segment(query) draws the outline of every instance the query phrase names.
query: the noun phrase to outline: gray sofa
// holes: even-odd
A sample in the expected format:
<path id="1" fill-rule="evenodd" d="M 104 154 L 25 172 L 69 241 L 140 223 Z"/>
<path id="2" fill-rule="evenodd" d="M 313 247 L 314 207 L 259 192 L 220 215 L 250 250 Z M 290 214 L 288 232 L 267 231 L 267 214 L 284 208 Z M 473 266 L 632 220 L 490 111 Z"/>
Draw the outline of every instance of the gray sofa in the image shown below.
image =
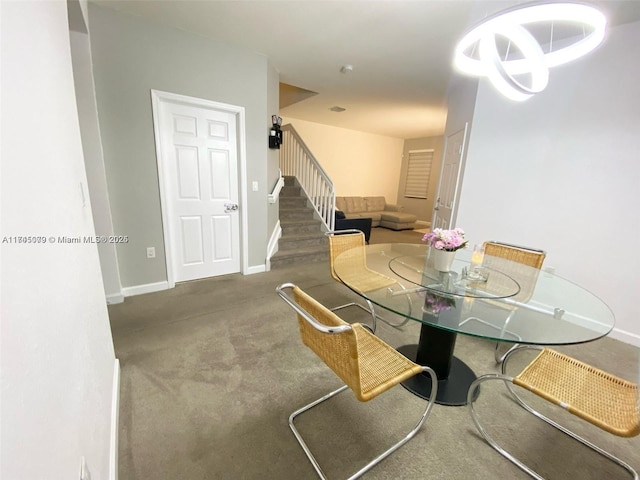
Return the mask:
<path id="1" fill-rule="evenodd" d="M 417 218 L 415 215 L 403 212 L 404 207 L 399 205 L 392 204 L 388 204 L 384 196 L 370 196 L 366 197 L 354 196 L 336 196 L 336 209 L 342 211 L 347 219 L 360 218 L 371 218 L 373 227 L 380 226 L 396 230 L 413 229 Z"/>

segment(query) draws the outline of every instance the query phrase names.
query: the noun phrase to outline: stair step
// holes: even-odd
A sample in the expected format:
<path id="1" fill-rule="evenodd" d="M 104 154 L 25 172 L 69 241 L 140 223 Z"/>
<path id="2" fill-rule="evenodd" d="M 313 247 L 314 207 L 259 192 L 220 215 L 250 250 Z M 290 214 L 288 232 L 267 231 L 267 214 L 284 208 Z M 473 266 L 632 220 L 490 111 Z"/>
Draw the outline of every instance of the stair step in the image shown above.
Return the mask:
<path id="1" fill-rule="evenodd" d="M 279 241 L 279 251 L 288 251 L 312 247 L 322 247 L 326 248 L 328 244 L 327 238 L 321 232 L 315 232 L 317 233 L 307 234 L 283 235 Z"/>
<path id="2" fill-rule="evenodd" d="M 295 234 L 296 232 L 300 234 L 309 233 L 316 233 L 321 232 L 320 224 L 317 220 L 313 219 L 307 220 L 281 220 L 281 225 L 283 236 L 290 236 Z"/>
<path id="3" fill-rule="evenodd" d="M 280 193 L 280 197 L 300 197 L 301 195 L 301 188 L 296 186 L 284 186 L 281 191 Z"/>
<path id="4" fill-rule="evenodd" d="M 306 198 L 301 196 L 295 197 L 280 197 L 279 202 L 280 208 L 306 208 L 308 207 Z"/>
<path id="5" fill-rule="evenodd" d="M 278 268 L 298 264 L 304 264 L 320 262 L 328 260 L 329 254 L 328 249 L 325 245 L 324 247 L 318 247 L 301 249 L 294 251 L 289 251 L 285 252 L 279 251 L 270 259 L 271 263 L 271 268 Z"/>
<path id="6" fill-rule="evenodd" d="M 312 209 L 294 209 L 280 208 L 279 212 L 279 216 L 281 220 L 297 220 L 312 219 L 314 213 Z"/>
<path id="7" fill-rule="evenodd" d="M 282 229 L 282 236 L 278 242 L 278 252 L 270 260 L 272 268 L 276 268 L 298 264 L 305 264 L 324 261 L 328 260 L 329 253 L 328 242 L 323 232 L 322 223 L 315 215 L 315 210 L 310 204 L 306 196 L 300 187 L 295 177 L 285 176 L 285 185 L 280 192 L 279 211 L 280 225 Z"/>

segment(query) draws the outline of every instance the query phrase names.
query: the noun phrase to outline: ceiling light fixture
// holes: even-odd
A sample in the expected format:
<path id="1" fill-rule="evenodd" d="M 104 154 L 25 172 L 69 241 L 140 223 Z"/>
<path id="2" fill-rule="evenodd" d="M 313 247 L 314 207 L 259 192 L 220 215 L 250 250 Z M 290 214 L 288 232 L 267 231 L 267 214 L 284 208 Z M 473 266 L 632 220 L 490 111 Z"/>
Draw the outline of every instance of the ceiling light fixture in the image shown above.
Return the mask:
<path id="1" fill-rule="evenodd" d="M 604 39 L 607 20 L 601 12 L 587 5 L 571 3 L 550 3 L 548 4 L 537 4 L 506 10 L 486 19 L 466 34 L 459 42 L 455 50 L 454 65 L 459 71 L 470 75 L 487 77 L 498 91 L 507 97 L 520 102 L 545 89 L 548 83 L 549 73 L 548 69 L 576 59 L 595 49 Z M 582 25 L 583 38 L 553 51 L 553 29 L 555 21 Z M 545 53 L 540 45 L 540 41 L 523 25 L 551 23 L 551 34 L 549 52 Z M 507 52 L 502 59 L 498 50 L 499 36 L 508 41 Z M 521 58 L 507 59 L 512 45 L 520 52 Z M 516 79 L 516 75 L 529 75 L 529 86 L 525 85 Z"/>
<path id="2" fill-rule="evenodd" d="M 353 65 L 348 64 L 341 66 L 340 72 L 344 74 L 347 74 L 352 72 L 354 68 Z"/>

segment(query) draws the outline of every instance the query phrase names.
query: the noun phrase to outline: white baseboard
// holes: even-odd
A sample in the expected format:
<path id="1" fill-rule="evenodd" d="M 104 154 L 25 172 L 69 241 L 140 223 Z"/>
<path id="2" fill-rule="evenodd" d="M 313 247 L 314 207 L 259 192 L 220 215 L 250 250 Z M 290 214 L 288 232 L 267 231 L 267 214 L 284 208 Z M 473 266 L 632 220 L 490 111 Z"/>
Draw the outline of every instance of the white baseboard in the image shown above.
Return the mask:
<path id="1" fill-rule="evenodd" d="M 120 367 L 119 360 L 116 358 L 114 362 L 112 394 L 111 421 L 109 471 L 110 469 L 109 480 L 118 480 L 118 436 L 119 414 L 120 379 Z"/>
<path id="2" fill-rule="evenodd" d="M 106 301 L 107 305 L 123 303 L 124 301 L 125 296 L 124 296 L 121 291 L 120 293 L 114 294 L 110 294 L 106 296 Z"/>
<path id="3" fill-rule="evenodd" d="M 169 288 L 168 281 L 162 281 L 164 282 L 159 282 L 148 284 L 139 285 L 130 287 L 126 287 L 122 288 L 122 294 L 126 297 L 132 296 L 164 290 Z"/>
<path id="4" fill-rule="evenodd" d="M 259 265 L 255 266 L 251 266 L 242 274 L 247 275 L 249 275 L 258 273 L 262 273 L 266 271 L 266 266 L 264 265 Z"/>
<path id="5" fill-rule="evenodd" d="M 614 328 L 608 336 L 615 339 L 634 346 L 640 347 L 640 335 L 632 333 L 622 330 Z"/>
<path id="6" fill-rule="evenodd" d="M 271 267 L 270 261 L 271 257 L 277 253 L 278 249 L 278 241 L 282 235 L 282 230 L 279 219 L 275 226 L 267 246 L 266 267 L 266 271 L 270 271 Z"/>

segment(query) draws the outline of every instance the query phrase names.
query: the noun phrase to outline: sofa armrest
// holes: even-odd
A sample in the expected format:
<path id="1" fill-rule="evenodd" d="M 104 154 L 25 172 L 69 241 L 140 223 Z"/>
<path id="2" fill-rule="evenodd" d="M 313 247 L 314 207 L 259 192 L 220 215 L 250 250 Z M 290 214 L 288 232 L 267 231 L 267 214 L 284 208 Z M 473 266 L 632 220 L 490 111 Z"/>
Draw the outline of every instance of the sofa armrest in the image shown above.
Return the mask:
<path id="1" fill-rule="evenodd" d="M 404 206 L 400 205 L 392 204 L 386 204 L 384 210 L 387 211 L 400 212 L 404 210 Z"/>

